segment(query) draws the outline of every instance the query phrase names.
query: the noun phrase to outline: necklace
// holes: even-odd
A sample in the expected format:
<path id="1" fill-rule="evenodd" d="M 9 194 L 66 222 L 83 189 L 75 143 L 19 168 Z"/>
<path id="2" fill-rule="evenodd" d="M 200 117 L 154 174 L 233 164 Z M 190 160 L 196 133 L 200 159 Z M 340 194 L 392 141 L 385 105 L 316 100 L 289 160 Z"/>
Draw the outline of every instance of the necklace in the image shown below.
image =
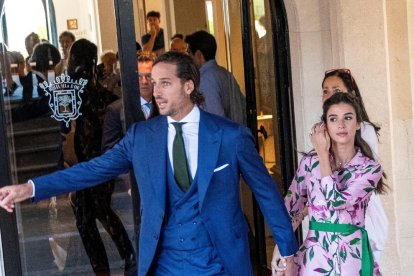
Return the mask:
<path id="1" fill-rule="evenodd" d="M 332 166 L 334 170 L 339 170 L 343 168 L 346 164 L 348 164 L 351 159 L 355 156 L 356 152 L 355 150 L 351 156 L 352 157 L 345 158 L 343 162 L 336 161 L 336 159 L 334 155 L 331 156 L 331 164 L 333 164 L 333 166 Z"/>

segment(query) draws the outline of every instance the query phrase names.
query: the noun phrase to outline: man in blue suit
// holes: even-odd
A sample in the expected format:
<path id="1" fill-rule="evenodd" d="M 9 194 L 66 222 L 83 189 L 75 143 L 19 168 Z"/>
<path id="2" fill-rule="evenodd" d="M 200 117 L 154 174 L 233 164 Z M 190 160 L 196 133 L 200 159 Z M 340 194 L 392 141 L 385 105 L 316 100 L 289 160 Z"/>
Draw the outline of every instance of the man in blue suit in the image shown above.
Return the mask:
<path id="1" fill-rule="evenodd" d="M 132 168 L 135 174 L 141 198 L 141 226 L 139 244 L 138 275 L 252 275 L 248 244 L 247 226 L 241 207 L 239 196 L 239 182 L 241 174 L 253 192 L 272 231 L 282 256 L 286 256 L 288 276 L 293 265 L 292 255 L 297 251 L 298 247 L 284 203 L 255 148 L 252 135 L 247 128 L 215 115 L 203 111 L 198 108 L 204 97 L 198 90 L 199 73 L 190 57 L 180 53 L 168 52 L 158 57 L 153 66 L 152 77 L 155 98 L 161 116 L 133 125 L 122 140 L 104 155 L 62 171 L 36 178 L 22 185 L 7 186 L 0 189 L 0 206 L 11 212 L 15 203 L 33 197 L 35 201 L 71 191 L 96 185 Z"/>

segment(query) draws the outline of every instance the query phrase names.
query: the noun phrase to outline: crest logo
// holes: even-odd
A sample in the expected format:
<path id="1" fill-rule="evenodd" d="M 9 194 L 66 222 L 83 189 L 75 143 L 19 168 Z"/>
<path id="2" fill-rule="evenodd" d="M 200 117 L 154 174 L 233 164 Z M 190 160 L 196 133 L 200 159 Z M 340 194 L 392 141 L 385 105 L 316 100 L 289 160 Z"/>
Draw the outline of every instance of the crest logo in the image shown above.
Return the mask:
<path id="1" fill-rule="evenodd" d="M 54 79 L 56 80 L 49 83 L 45 81 L 38 85 L 45 91 L 45 95 L 49 97 L 49 106 L 53 113 L 52 117 L 58 121 L 63 121 L 66 123 L 66 127 L 68 127 L 71 120 L 75 120 L 81 115 L 82 115 L 79 111 L 82 101 L 80 94 L 84 92 L 83 90 L 88 81 L 88 80 L 80 78 L 79 80 L 74 80 L 69 76 L 65 74 L 62 74 Z"/>

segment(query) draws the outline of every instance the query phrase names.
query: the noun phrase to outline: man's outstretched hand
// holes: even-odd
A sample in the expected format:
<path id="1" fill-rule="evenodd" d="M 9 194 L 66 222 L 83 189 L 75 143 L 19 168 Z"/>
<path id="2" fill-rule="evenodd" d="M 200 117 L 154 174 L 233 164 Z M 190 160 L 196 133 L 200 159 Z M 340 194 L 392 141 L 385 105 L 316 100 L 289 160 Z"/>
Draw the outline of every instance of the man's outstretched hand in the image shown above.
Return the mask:
<path id="1" fill-rule="evenodd" d="M 24 183 L 26 184 L 13 185 L 7 186 L 0 188 L 0 207 L 5 209 L 5 210 L 9 212 L 13 212 L 14 207 L 16 202 L 17 203 L 23 201 L 33 196 L 33 185 L 28 183 Z"/>

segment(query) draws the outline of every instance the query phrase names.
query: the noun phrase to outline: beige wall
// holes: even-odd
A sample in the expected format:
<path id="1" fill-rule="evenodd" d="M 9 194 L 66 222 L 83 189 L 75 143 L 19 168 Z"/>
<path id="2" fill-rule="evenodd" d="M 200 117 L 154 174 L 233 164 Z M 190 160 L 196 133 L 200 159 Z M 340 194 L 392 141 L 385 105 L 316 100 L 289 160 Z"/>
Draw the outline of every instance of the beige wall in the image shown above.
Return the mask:
<path id="1" fill-rule="evenodd" d="M 175 23 L 175 33 L 181 33 L 187 35 L 199 30 L 206 30 L 207 27 L 204 0 L 182 0 L 178 1 L 174 1 Z"/>
<path id="2" fill-rule="evenodd" d="M 99 40 L 97 34 L 95 18 L 95 11 L 94 0 L 87 0 L 89 1 L 79 0 L 68 1 L 62 0 L 53 0 L 55 8 L 57 31 L 58 35 L 62 32 L 67 30 L 67 19 L 77 19 L 78 29 L 70 30 L 76 37 L 78 39 L 85 38 L 97 44 Z"/>
<path id="3" fill-rule="evenodd" d="M 99 17 L 98 17 L 101 42 L 99 46 L 101 51 L 109 50 L 118 51 L 116 23 L 115 19 L 114 0 L 97 0 L 97 5 Z"/>
<path id="4" fill-rule="evenodd" d="M 387 215 L 390 220 L 388 242 L 380 264 L 383 275 L 410 275 L 414 269 L 414 253 L 411 247 L 414 242 L 414 223 L 410 210 L 414 210 L 414 168 L 413 123 L 414 41 L 414 1 L 344 0 L 327 1 L 309 0 L 285 1 L 288 16 L 291 51 L 293 84 L 298 150 L 310 149 L 310 144 L 306 134 L 321 112 L 321 93 L 320 86 L 324 71 L 331 68 L 350 68 L 360 88 L 371 120 L 381 125 L 380 161 L 387 173 L 391 191 L 382 198 Z"/>
<path id="5" fill-rule="evenodd" d="M 414 268 L 414 256 L 412 246 L 414 242 L 414 222 L 410 211 L 414 209 L 414 173 L 413 114 L 413 107 L 412 103 L 413 95 L 413 74 L 412 69 L 414 57 L 412 51 L 410 53 L 410 41 L 412 50 L 412 42 L 413 20 L 409 21 L 409 14 L 414 15 L 413 2 L 409 0 L 405 1 L 386 1 L 386 20 L 388 27 L 389 64 L 390 72 L 390 90 L 389 90 L 392 119 L 391 129 L 393 138 L 391 142 L 394 172 L 393 179 L 394 183 L 393 187 L 395 194 L 395 202 L 394 211 L 396 215 L 396 222 L 397 248 L 399 249 L 401 270 L 401 275 L 412 275 Z"/>

